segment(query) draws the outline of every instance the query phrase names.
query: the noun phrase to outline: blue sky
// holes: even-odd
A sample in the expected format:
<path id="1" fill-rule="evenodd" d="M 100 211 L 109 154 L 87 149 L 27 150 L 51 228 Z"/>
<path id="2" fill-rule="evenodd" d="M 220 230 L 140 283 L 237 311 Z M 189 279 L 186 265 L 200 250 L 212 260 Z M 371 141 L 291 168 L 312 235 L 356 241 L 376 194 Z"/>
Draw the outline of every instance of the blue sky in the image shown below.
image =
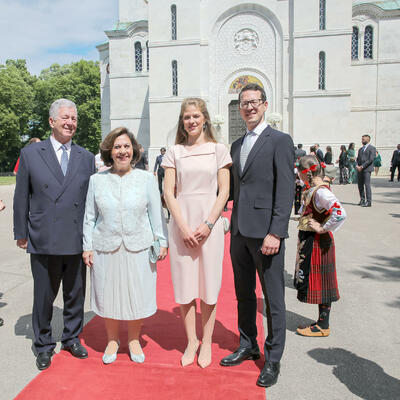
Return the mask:
<path id="1" fill-rule="evenodd" d="M 114 24 L 118 19 L 118 0 L 0 0 L 0 64 L 4 63 L 6 59 L 15 59 L 19 58 L 26 59 L 29 71 L 34 74 L 39 74 L 41 70 L 48 67 L 54 63 L 65 64 L 82 59 L 99 60 L 96 45 L 108 41 L 104 31 L 112 28 Z"/>

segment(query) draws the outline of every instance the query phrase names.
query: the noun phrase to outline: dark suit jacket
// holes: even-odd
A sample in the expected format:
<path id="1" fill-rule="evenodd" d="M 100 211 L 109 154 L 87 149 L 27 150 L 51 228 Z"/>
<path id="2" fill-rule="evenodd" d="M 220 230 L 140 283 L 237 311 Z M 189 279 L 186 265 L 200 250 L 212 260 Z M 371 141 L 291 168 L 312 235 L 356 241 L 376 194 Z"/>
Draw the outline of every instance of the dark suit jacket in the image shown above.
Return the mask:
<path id="1" fill-rule="evenodd" d="M 288 224 L 294 196 L 294 149 L 293 142 L 290 136 L 268 126 L 259 136 L 248 156 L 243 172 L 240 165 L 240 153 L 243 137 L 235 141 L 231 147 L 231 154 L 233 162 L 231 169 L 231 198 L 234 202 L 231 223 L 231 230 L 234 235 L 239 234 L 251 238 L 264 238 L 269 232 L 283 238 L 288 237 Z"/>
<path id="2" fill-rule="evenodd" d="M 297 160 L 302 157 L 306 155 L 306 151 L 302 149 L 299 149 L 297 148 L 294 153 L 295 159 L 296 160 Z"/>
<path id="3" fill-rule="evenodd" d="M 320 162 L 323 162 L 324 160 L 324 155 L 321 149 L 319 147 L 316 152 L 316 155 Z"/>
<path id="4" fill-rule="evenodd" d="M 94 155 L 83 148 L 73 143 L 71 147 L 70 157 L 66 176 L 64 176 L 50 140 L 32 144 L 21 151 L 20 163 L 14 196 L 14 239 L 28 239 L 28 252 L 34 254 L 63 255 L 78 254 L 82 252 L 82 232 L 86 195 L 90 176 L 95 172 L 95 166 Z"/>
<path id="5" fill-rule="evenodd" d="M 358 152 L 357 160 L 357 166 L 362 166 L 364 171 L 368 172 L 372 172 L 374 169 L 373 162 L 376 156 L 376 148 L 370 144 L 367 147 L 364 152 L 362 147 L 361 147 Z"/>
<path id="6" fill-rule="evenodd" d="M 392 166 L 395 166 L 400 165 L 400 151 L 396 149 L 393 153 L 393 155 L 391 161 Z"/>

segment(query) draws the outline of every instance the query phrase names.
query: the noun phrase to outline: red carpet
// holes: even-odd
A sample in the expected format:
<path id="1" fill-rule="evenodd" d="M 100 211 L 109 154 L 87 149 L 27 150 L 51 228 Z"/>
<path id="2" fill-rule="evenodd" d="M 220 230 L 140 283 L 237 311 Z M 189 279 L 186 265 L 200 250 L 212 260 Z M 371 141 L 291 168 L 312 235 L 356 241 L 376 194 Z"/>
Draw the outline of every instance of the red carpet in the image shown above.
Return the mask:
<path id="1" fill-rule="evenodd" d="M 232 269 L 229 256 L 229 234 L 226 235 L 223 280 L 218 304 L 217 317 L 213 339 L 213 363 L 205 370 L 194 364 L 184 368 L 180 366 L 180 358 L 185 348 L 185 334 L 178 307 L 174 301 L 168 260 L 158 264 L 158 312 L 144 322 L 141 342 L 146 358 L 145 364 L 139 365 L 131 362 L 128 353 L 126 326 L 122 323 L 121 330 L 121 344 L 117 361 L 110 365 L 104 366 L 101 359 L 106 343 L 106 336 L 102 319 L 96 316 L 85 327 L 81 337 L 82 343 L 88 348 L 89 358 L 85 360 L 78 360 L 64 350 L 54 356 L 51 367 L 41 373 L 23 389 L 16 399 L 21 400 L 56 400 L 126 399 L 201 400 L 226 399 L 230 397 L 235 400 L 265 399 L 265 390 L 254 385 L 264 362 L 263 356 L 258 362 L 249 361 L 235 367 L 219 367 L 219 360 L 237 348 L 238 344 L 236 303 L 234 290 Z M 261 291 L 258 286 L 259 308 L 257 319 L 260 340 L 263 336 Z M 201 331 L 200 317 L 198 313 L 199 338 Z M 261 339 L 258 344 L 263 348 Z"/>

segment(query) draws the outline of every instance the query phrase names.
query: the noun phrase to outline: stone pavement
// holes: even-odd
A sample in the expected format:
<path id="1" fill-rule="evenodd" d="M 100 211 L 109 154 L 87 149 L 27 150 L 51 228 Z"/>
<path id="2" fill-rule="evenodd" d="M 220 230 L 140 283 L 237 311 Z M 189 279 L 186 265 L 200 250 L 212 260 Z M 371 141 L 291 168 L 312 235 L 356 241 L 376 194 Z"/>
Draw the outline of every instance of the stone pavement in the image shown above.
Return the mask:
<path id="1" fill-rule="evenodd" d="M 341 300 L 333 305 L 331 315 L 331 336 L 324 338 L 305 338 L 294 333 L 298 325 L 310 322 L 317 317 L 317 306 L 299 303 L 292 282 L 297 238 L 296 221 L 290 220 L 290 237 L 286 243 L 287 252 L 286 265 L 287 341 L 278 384 L 266 391 L 268 400 L 306 400 L 322 398 L 328 400 L 366 399 L 400 400 L 400 239 L 400 184 L 387 182 L 387 177 L 373 177 L 373 208 L 362 208 L 357 206 L 359 199 L 356 185 L 333 185 L 333 189 L 348 213 L 348 219 L 341 230 L 335 234 L 338 278 Z M 6 322 L 0 329 L 0 400 L 12 399 L 32 379 L 38 374 L 31 348 L 33 335 L 31 327 L 32 281 L 28 255 L 16 247 L 12 237 L 12 206 L 13 186 L 0 186 L 0 197 L 8 206 L 0 215 L 0 315 Z M 59 294 L 55 303 L 53 323 L 55 339 L 60 340 L 62 328 L 62 299 Z M 87 322 L 93 316 L 87 303 L 85 316 Z"/>

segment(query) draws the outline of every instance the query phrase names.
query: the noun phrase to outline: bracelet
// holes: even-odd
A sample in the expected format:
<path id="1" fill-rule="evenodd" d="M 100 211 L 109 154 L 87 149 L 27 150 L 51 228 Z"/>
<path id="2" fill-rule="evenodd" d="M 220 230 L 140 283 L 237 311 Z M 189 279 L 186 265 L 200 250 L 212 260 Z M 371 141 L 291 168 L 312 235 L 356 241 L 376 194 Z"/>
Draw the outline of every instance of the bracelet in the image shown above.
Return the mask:
<path id="1" fill-rule="evenodd" d="M 211 223 L 206 220 L 206 221 L 203 222 L 208 226 L 208 227 L 210 230 L 210 232 L 213 228 L 214 224 Z"/>

